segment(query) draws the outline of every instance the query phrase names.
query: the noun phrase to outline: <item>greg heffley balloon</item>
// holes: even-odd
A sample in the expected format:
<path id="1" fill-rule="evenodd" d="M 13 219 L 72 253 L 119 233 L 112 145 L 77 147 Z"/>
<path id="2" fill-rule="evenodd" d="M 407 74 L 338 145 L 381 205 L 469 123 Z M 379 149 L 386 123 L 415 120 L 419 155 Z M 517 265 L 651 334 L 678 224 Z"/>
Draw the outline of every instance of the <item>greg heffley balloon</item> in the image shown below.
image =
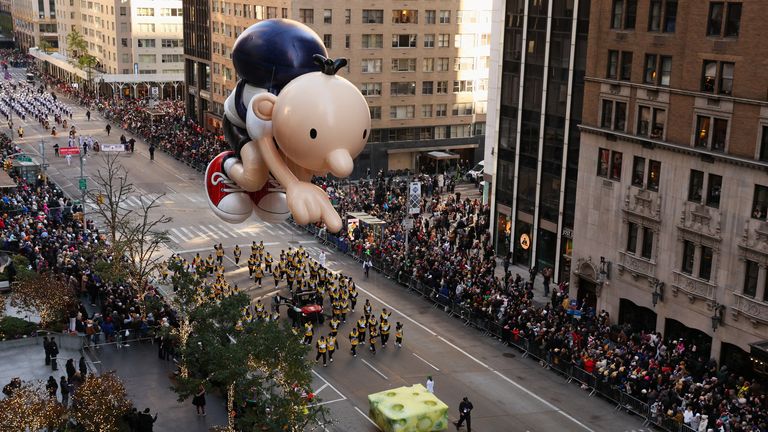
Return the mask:
<path id="1" fill-rule="evenodd" d="M 205 174 L 206 190 L 210 206 L 216 215 L 230 223 L 244 222 L 254 211 L 265 221 L 283 221 L 290 213 L 299 225 L 323 221 L 330 232 L 341 230 L 341 220 L 324 191 L 310 182 L 312 176 L 330 173 L 338 177 L 346 177 L 353 171 L 355 158 L 363 149 L 370 133 L 371 122 L 367 103 L 357 88 L 347 80 L 335 74 L 348 63 L 345 59 L 329 60 L 321 39 L 305 25 L 291 20 L 271 19 L 254 24 L 241 34 L 233 48 L 233 63 L 241 80 L 225 102 L 224 134 L 232 150 L 220 154 L 209 163 Z"/>

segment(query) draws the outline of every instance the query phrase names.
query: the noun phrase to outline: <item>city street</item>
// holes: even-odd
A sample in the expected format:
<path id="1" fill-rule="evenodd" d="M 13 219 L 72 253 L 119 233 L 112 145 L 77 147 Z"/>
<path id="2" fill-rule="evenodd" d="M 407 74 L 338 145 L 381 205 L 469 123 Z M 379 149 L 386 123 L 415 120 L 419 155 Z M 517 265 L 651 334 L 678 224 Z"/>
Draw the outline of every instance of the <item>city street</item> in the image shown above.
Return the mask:
<path id="1" fill-rule="evenodd" d="M 266 276 L 264 286 L 259 288 L 250 281 L 245 263 L 251 242 L 262 240 L 274 257 L 283 249 L 303 247 L 315 258 L 324 247 L 327 254 L 327 267 L 353 277 L 360 290 L 358 309 L 352 316 L 353 321 L 359 317 L 365 299 L 370 299 L 376 316 L 384 306 L 393 312 L 390 323 L 403 322 L 405 332 L 403 348 L 388 346 L 374 356 L 361 344 L 357 359 L 350 356 L 347 336 L 353 322 L 342 325 L 339 332 L 340 348 L 331 364 L 314 368 L 316 392 L 331 412 L 332 423 L 322 428 L 331 431 L 377 431 L 368 417 L 367 395 L 384 389 L 424 382 L 429 374 L 435 379 L 435 394 L 450 407 L 449 418 L 454 422 L 458 417 L 458 403 L 467 395 L 474 405 L 472 424 L 475 431 L 643 431 L 643 420 L 615 409 L 614 405 L 595 397 L 531 360 L 521 358 L 521 353 L 508 347 L 453 318 L 374 271 L 366 280 L 359 263 L 323 245 L 299 228 L 287 223 L 272 224 L 259 221 L 254 217 L 239 225 L 231 225 L 219 220 L 209 211 L 203 191 L 202 174 L 160 151 L 155 152 L 155 161 L 150 161 L 146 143 L 137 139 L 135 154 L 121 154 L 119 158 L 136 190 L 125 202 L 128 207 L 137 208 L 143 200 L 160 196 L 161 211 L 174 219 L 166 227 L 171 240 L 167 249 L 191 259 L 197 251 L 204 257 L 213 252 L 212 245 L 222 243 L 227 254 L 225 261 L 227 279 L 255 298 L 261 297 L 267 305 L 273 295 L 287 291 L 284 283 L 275 288 L 272 276 Z M 52 147 L 55 142 L 66 148 L 66 136 L 53 137 L 31 118 L 24 121 L 14 118 L 15 127 L 22 126 L 25 130 L 24 138 L 17 141 L 25 152 L 40 157 L 40 141 L 44 141 L 48 175 L 73 197 L 79 200 L 78 179 L 80 170 L 78 158 L 73 157 L 70 166 L 64 158 L 54 158 Z M 80 135 L 91 136 L 102 144 L 117 143 L 122 131 L 114 125 L 110 137 L 106 135 L 104 120 L 95 111 L 87 122 L 83 107 L 75 106 L 72 122 Z M 91 176 L 105 164 L 98 153 L 89 152 L 84 164 L 86 176 Z M 150 388 L 169 392 L 165 397 L 151 397 L 153 404 L 176 401 L 164 383 Z M 244 258 L 237 267 L 232 259 L 232 249 L 237 243 L 242 248 Z M 152 367 L 157 360 L 145 355 L 140 367 Z M 25 70 L 17 69 L 11 71 L 14 79 L 22 78 Z M 315 334 L 327 334 L 327 327 L 323 327 Z M 85 210 L 91 213 L 94 204 L 88 203 Z M 141 398 L 142 392 L 132 390 L 131 394 Z M 189 416 L 194 417 L 190 404 Z M 137 403 L 143 409 L 145 401 Z"/>

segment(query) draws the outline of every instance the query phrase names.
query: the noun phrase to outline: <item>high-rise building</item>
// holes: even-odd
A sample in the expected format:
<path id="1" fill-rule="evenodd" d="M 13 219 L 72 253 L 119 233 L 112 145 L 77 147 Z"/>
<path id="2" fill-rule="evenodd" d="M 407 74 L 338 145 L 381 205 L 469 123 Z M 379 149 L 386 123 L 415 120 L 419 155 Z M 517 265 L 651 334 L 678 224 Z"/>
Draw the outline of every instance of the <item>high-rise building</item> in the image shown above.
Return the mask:
<path id="1" fill-rule="evenodd" d="M 56 21 L 54 25 L 59 47 L 57 55 L 46 55 L 37 51 L 32 52 L 45 66 L 50 73 L 64 78 L 91 81 L 104 95 L 119 94 L 138 98 L 149 97 L 164 98 L 177 96 L 183 83 L 184 65 L 182 35 L 182 0 L 137 0 L 122 2 L 107 0 L 50 0 L 50 4 L 55 6 Z M 68 45 L 68 36 L 75 31 L 81 35 L 89 54 L 95 57 L 96 62 L 93 67 L 77 68 L 68 56 L 75 55 Z"/>
<path id="2" fill-rule="evenodd" d="M 694 343 L 704 359 L 710 356 L 743 371 L 750 364 L 746 354 L 753 350 L 752 344 L 768 338 L 768 101 L 766 94 L 768 49 L 762 40 L 768 13 L 768 1 L 655 0 L 640 2 L 628 0 L 593 0 L 591 16 L 574 231 L 574 261 L 571 293 L 581 301 L 610 313 L 618 322 L 664 333 L 667 340 L 684 338 L 689 349 Z"/>
<path id="3" fill-rule="evenodd" d="M 11 11 L 12 9 L 12 0 L 0 0 L 0 32 L 8 36 L 12 36 L 13 30 L 13 23 Z"/>
<path id="4" fill-rule="evenodd" d="M 494 13 L 500 14 L 500 19 L 494 20 L 492 33 L 502 36 L 500 56 L 495 57 L 491 75 L 493 86 L 500 82 L 499 90 L 489 95 L 488 146 L 493 162 L 485 171 L 494 174 L 492 198 L 493 232 L 497 255 L 504 256 L 511 252 L 512 263 L 526 267 L 537 266 L 539 270 L 551 269 L 554 281 L 567 280 L 570 272 L 574 223 L 575 195 L 580 136 L 578 126 L 581 120 L 590 2 L 586 0 L 495 0 Z"/>
<path id="5" fill-rule="evenodd" d="M 191 0 L 184 2 L 184 13 L 183 24 L 186 96 L 186 108 L 187 116 L 201 125 L 208 120 L 206 115 L 212 102 L 211 87 L 211 13 L 210 0 Z"/>
<path id="6" fill-rule="evenodd" d="M 490 0 L 429 2 L 392 5 L 386 2 L 363 5 L 341 0 L 324 1 L 322 6 L 308 0 L 282 0 L 240 3 L 212 0 L 211 7 L 212 55 L 212 101 L 210 116 L 221 118 L 224 100 L 235 87 L 237 76 L 229 56 L 235 40 L 244 29 L 261 19 L 288 18 L 308 24 L 323 40 L 332 58 L 345 57 L 351 62 L 340 74 L 358 86 L 369 104 L 373 125 L 369 144 L 356 163 L 357 172 L 416 168 L 437 160 L 427 157 L 429 151 L 448 150 L 471 162 L 482 158 L 483 149 L 490 46 Z M 212 119 L 206 122 L 210 126 L 219 124 Z M 457 157 L 450 154 L 437 157 Z"/>
<path id="7" fill-rule="evenodd" d="M 57 4 L 57 0 L 12 0 L 11 5 L 11 13 L 13 21 L 13 28 L 16 41 L 19 48 L 25 51 L 32 47 L 38 46 L 42 46 L 48 49 L 56 49 L 58 45 L 57 30 L 56 26 Z"/>

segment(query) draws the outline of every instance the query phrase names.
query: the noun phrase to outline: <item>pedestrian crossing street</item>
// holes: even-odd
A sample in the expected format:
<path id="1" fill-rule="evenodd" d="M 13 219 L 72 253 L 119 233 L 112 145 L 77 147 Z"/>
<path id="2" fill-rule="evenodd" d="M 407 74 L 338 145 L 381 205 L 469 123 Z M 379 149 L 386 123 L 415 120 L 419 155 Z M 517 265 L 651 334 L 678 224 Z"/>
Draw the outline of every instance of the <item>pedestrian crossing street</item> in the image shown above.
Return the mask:
<path id="1" fill-rule="evenodd" d="M 237 238 L 246 240 L 246 242 L 256 241 L 264 239 L 264 235 L 269 234 L 273 236 L 289 236 L 303 233 L 304 231 L 296 227 L 285 222 L 279 224 L 253 220 L 244 224 L 234 225 L 224 223 L 200 224 L 185 226 L 178 226 L 168 229 L 168 233 L 170 240 L 178 244 L 183 244 L 201 241 L 214 242 L 220 242 Z"/>

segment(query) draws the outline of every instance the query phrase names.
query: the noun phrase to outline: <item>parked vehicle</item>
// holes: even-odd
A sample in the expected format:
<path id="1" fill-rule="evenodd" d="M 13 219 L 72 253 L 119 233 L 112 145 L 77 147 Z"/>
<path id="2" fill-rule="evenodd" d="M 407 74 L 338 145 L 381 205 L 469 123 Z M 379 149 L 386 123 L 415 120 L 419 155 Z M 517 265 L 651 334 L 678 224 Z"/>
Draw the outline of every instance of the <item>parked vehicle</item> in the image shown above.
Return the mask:
<path id="1" fill-rule="evenodd" d="M 467 180 L 472 182 L 476 181 L 478 177 L 482 179 L 484 172 L 484 161 L 480 161 L 477 165 L 467 172 L 465 176 Z"/>

